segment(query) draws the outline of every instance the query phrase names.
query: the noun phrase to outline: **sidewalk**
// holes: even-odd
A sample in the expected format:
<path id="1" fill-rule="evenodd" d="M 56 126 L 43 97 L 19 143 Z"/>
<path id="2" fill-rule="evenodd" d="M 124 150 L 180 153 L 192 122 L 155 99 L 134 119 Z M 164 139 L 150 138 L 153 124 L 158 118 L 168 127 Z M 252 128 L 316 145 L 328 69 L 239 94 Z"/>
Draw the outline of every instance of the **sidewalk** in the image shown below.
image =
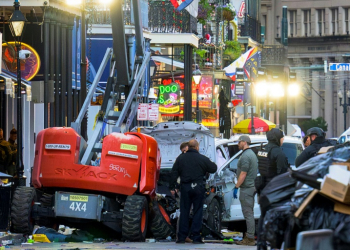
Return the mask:
<path id="1" fill-rule="evenodd" d="M 173 242 L 161 242 L 151 243 L 119 242 L 112 242 L 108 243 L 36 243 L 31 245 L 15 246 L 11 246 L 5 249 L 16 249 L 20 250 L 29 249 L 36 249 L 65 250 L 72 249 L 76 250 L 81 249 L 164 249 L 169 249 L 173 250 L 178 249 L 221 249 L 219 250 L 234 249 L 255 250 L 257 246 L 241 246 L 233 244 L 220 244 L 208 243 L 200 245 L 196 244 L 177 244 Z"/>

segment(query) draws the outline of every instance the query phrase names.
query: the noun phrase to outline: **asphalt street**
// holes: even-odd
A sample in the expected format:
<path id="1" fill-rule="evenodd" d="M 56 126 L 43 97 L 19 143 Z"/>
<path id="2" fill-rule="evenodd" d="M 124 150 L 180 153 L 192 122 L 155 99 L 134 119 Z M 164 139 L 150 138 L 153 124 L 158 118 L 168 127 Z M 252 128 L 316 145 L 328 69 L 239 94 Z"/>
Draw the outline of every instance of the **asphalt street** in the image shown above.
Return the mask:
<path id="1" fill-rule="evenodd" d="M 227 249 L 238 249 L 251 250 L 256 249 L 256 246 L 241 246 L 234 244 L 222 244 L 212 243 L 200 244 L 202 245 L 188 243 L 184 244 L 177 244 L 174 242 L 158 242 L 152 243 L 116 242 L 111 242 L 107 243 L 36 243 L 28 245 L 16 246 L 11 246 L 5 249 L 31 250 L 38 249 L 63 250 L 98 249 L 161 249 L 165 250 L 186 249 L 218 249 L 222 250 Z"/>

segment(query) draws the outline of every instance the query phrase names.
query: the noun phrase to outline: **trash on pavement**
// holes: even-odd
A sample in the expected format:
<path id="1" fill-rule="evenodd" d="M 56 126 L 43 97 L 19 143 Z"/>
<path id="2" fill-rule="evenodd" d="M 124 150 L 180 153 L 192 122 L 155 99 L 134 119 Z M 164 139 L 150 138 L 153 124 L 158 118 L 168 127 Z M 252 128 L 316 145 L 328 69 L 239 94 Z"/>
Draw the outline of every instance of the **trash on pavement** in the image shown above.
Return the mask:
<path id="1" fill-rule="evenodd" d="M 350 163 L 335 163 L 329 167 L 329 173 L 324 178 L 321 189 L 321 193 L 325 194 L 331 198 L 339 201 L 345 203 L 350 204 L 350 185 L 349 187 L 350 181 Z"/>
<path id="2" fill-rule="evenodd" d="M 157 241 L 154 239 L 146 239 L 146 243 L 155 243 Z"/>
<path id="3" fill-rule="evenodd" d="M 44 242 L 49 243 L 51 242 L 45 234 L 34 234 L 33 236 L 33 240 L 37 242 Z"/>
<path id="4" fill-rule="evenodd" d="M 303 164 L 295 171 L 275 177 L 263 191 L 261 199 L 261 206 L 269 209 L 264 218 L 263 232 L 259 232 L 265 240 L 269 242 L 272 248 L 281 248 L 282 242 L 284 242 L 284 249 L 294 248 L 296 244 L 296 237 L 299 232 L 323 229 L 328 229 L 333 230 L 333 241 L 335 249 L 348 249 L 350 242 L 350 154 L 349 143 L 341 145 L 337 145 L 332 148 L 327 149 L 327 153 L 320 154 L 310 159 Z M 294 182 L 287 176 L 295 178 Z M 315 235 L 315 240 L 318 240 L 317 235 Z"/>
<path id="5" fill-rule="evenodd" d="M 318 154 L 322 154 L 327 153 L 329 149 L 333 148 L 335 146 L 327 146 L 329 147 L 324 147 L 320 148 L 320 150 L 316 153 Z"/>
<path id="6" fill-rule="evenodd" d="M 260 203 L 261 209 L 265 210 L 270 207 L 274 204 L 274 207 L 278 206 L 278 204 L 282 204 L 290 199 L 294 193 L 296 189 L 295 187 L 296 181 L 295 179 L 291 177 L 289 173 L 288 172 L 277 176 L 271 180 L 261 192 L 260 199 Z"/>
<path id="7" fill-rule="evenodd" d="M 41 227 L 37 229 L 34 235 L 38 235 L 38 234 L 42 236 L 42 237 L 46 236 L 47 237 L 49 241 L 54 242 L 65 242 L 65 240 L 67 237 L 67 236 L 62 234 L 51 228 Z"/>
<path id="8" fill-rule="evenodd" d="M 41 227 L 36 230 L 34 235 L 41 235 L 41 237 L 34 236 L 34 240 L 39 239 L 40 242 L 47 242 L 45 241 L 40 241 L 41 240 L 45 240 L 45 237 L 47 237 L 48 241 L 55 242 L 92 242 L 94 239 L 93 235 L 92 235 L 85 231 L 81 230 L 74 230 L 72 234 L 68 235 L 63 235 L 65 234 L 60 233 L 53 229 L 51 228 Z"/>

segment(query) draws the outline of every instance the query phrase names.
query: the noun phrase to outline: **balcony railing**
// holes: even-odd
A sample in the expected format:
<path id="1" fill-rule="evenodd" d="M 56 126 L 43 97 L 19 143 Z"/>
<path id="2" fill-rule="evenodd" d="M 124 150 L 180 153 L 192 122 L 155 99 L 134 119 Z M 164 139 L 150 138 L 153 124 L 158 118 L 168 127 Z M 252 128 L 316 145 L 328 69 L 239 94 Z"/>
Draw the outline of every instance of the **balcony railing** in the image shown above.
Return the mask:
<path id="1" fill-rule="evenodd" d="M 285 57 L 285 50 L 283 46 L 279 45 L 264 45 L 262 48 L 261 59 L 261 63 L 263 66 L 266 65 L 281 65 L 284 63 Z"/>
<path id="2" fill-rule="evenodd" d="M 109 9 L 107 8 L 94 7 L 96 6 L 100 6 L 96 3 L 99 1 L 95 0 L 90 0 L 89 4 L 87 6 L 90 15 L 89 19 L 91 24 L 111 24 L 110 13 Z M 124 0 L 123 5 L 124 24 L 127 25 L 134 25 L 134 16 L 132 4 L 131 0 Z M 140 0 L 141 10 L 142 25 L 144 29 L 148 29 L 148 0 Z"/>
<path id="3" fill-rule="evenodd" d="M 199 45 L 198 51 L 199 50 L 205 50 L 206 52 L 203 58 L 202 58 L 197 54 L 196 54 L 194 50 L 194 60 L 201 70 L 209 70 L 220 69 L 221 65 L 222 55 L 222 48 L 217 47 L 208 45 Z"/>
<path id="4" fill-rule="evenodd" d="M 142 20 L 143 28 L 155 33 L 197 33 L 197 19 L 192 16 L 185 10 L 180 12 L 176 11 L 170 1 L 140 0 Z M 98 0 L 91 0 L 89 11 L 90 17 L 90 23 L 95 24 L 110 24 L 111 22 L 109 9 L 95 7 L 93 3 Z M 124 12 L 124 21 L 125 25 L 134 25 L 134 15 L 132 9 L 132 0 L 124 0 L 123 8 Z"/>
<path id="5" fill-rule="evenodd" d="M 246 14 L 245 13 L 245 17 L 243 19 L 243 23 L 241 24 L 240 33 L 241 36 L 248 36 L 252 38 L 254 40 L 260 43 L 261 41 L 261 23 L 255 19 Z"/>
<path id="6" fill-rule="evenodd" d="M 149 3 L 149 14 L 148 12 L 149 20 L 149 28 L 151 32 L 156 33 L 197 33 L 197 19 L 193 17 L 185 10 L 180 12 L 176 11 L 174 7 L 170 1 L 155 1 L 151 0 Z"/>

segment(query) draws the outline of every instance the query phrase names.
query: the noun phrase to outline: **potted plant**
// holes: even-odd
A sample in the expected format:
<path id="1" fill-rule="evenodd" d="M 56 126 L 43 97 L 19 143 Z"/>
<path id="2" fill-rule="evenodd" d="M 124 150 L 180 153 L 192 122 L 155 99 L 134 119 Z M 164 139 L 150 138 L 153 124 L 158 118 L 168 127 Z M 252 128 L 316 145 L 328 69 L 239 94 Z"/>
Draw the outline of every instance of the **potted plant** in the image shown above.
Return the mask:
<path id="1" fill-rule="evenodd" d="M 226 5 L 217 7 L 216 10 L 217 16 L 218 18 L 223 20 L 226 21 L 231 21 L 235 18 L 236 14 L 234 7 L 230 4 L 228 4 Z M 221 14 L 222 14 L 222 18 L 221 19 Z"/>
<path id="2" fill-rule="evenodd" d="M 200 59 L 199 62 L 199 66 L 202 67 L 204 66 L 204 62 L 203 62 L 205 55 L 208 51 L 204 49 L 194 49 L 193 52 L 198 55 L 199 55 Z"/>
<path id="3" fill-rule="evenodd" d="M 239 42 L 237 41 L 226 41 L 225 44 L 225 48 L 224 55 L 229 56 L 230 59 L 232 60 L 236 60 L 241 54 L 241 46 Z"/>
<path id="4" fill-rule="evenodd" d="M 202 24 L 205 25 L 210 16 L 214 9 L 214 7 L 208 3 L 208 0 L 200 0 L 198 4 L 198 10 L 197 21 Z"/>

